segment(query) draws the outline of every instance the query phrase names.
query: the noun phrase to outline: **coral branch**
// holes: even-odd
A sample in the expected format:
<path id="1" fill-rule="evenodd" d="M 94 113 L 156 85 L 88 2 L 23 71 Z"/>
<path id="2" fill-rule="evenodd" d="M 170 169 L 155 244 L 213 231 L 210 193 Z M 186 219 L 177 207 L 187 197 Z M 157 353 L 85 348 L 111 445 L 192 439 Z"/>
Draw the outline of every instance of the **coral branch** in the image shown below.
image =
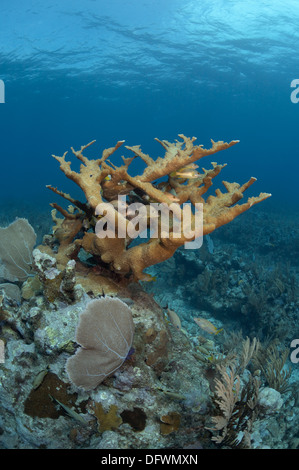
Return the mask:
<path id="1" fill-rule="evenodd" d="M 55 193 L 59 195 L 70 202 L 79 209 L 84 212 L 86 212 L 88 211 L 88 207 L 84 204 L 77 200 L 76 200 L 73 198 L 68 194 L 58 190 L 58 189 L 51 186 L 52 185 L 47 185 L 46 187 Z M 56 208 L 59 210 L 57 206 Z M 53 207 L 55 206 L 53 205 L 52 205 Z"/>
<path id="2" fill-rule="evenodd" d="M 228 148 L 239 142 L 237 139 L 228 143 L 221 141 L 217 142 L 211 141 L 213 146 L 209 149 L 204 149 L 202 145 L 193 146 L 193 142 L 197 139 L 194 137 L 191 139 L 187 138 L 179 133 L 179 137 L 183 138 L 183 142 L 176 141 L 176 143 L 172 144 L 165 140 L 161 141 L 156 138 L 157 141 L 165 148 L 166 152 L 163 158 L 159 157 L 154 163 L 155 164 L 147 167 L 141 177 L 142 181 L 146 181 L 151 182 L 161 177 L 168 175 L 177 170 L 206 156 L 211 155 Z"/>
<path id="3" fill-rule="evenodd" d="M 71 162 L 66 161 L 66 153 L 61 157 L 53 156 L 60 164 L 60 168 L 68 178 L 75 182 L 84 192 L 87 202 L 83 203 L 74 199 L 69 195 L 50 186 L 48 188 L 70 202 L 78 209 L 77 213 L 62 208 L 56 204 L 52 204 L 65 218 L 55 232 L 65 253 L 75 253 L 81 248 L 93 255 L 110 270 L 135 280 L 148 279 L 143 270 L 147 267 L 165 260 L 172 256 L 179 246 L 200 236 L 199 230 L 193 230 L 195 226 L 195 215 L 191 213 L 191 228 L 186 232 L 184 222 L 179 232 L 174 229 L 174 219 L 182 220 L 183 212 L 182 204 L 190 202 L 193 206 L 197 203 L 203 203 L 203 235 L 210 233 L 217 228 L 231 221 L 254 205 L 268 198 L 270 194 L 262 193 L 257 197 L 252 197 L 242 204 L 237 204 L 243 197 L 243 193 L 257 180 L 253 177 L 241 186 L 237 183 L 222 182 L 227 192 L 217 190 L 205 200 L 204 196 L 212 185 L 212 181 L 226 165 L 213 162 L 211 169 L 202 168 L 202 173 L 192 172 L 196 162 L 205 156 L 209 156 L 234 145 L 239 141 L 235 140 L 228 143 L 222 141 L 216 142 L 212 141 L 212 146 L 207 150 L 201 145 L 194 145 L 195 137 L 189 138 L 179 133 L 180 140 L 171 143 L 166 140 L 155 139 L 165 149 L 165 155 L 155 160 L 141 150 L 140 146 L 125 146 L 134 156 L 129 158 L 122 157 L 123 165 L 118 167 L 108 159 L 125 141 L 118 141 L 115 146 L 104 150 L 100 159 L 89 159 L 83 153 L 95 140 L 75 151 L 72 147 L 72 152 L 81 163 L 79 172 L 71 171 Z M 166 237 L 160 214 L 158 214 L 156 235 L 137 245 L 131 247 L 132 235 L 119 236 L 119 229 L 127 229 L 130 219 L 127 210 L 123 211 L 118 207 L 116 199 L 120 195 L 126 195 L 129 202 L 142 202 L 147 208 L 144 216 L 145 228 L 150 229 L 151 216 L 150 203 L 154 202 L 170 209 L 169 229 Z M 94 229 L 103 216 L 106 224 L 115 226 L 115 236 L 100 238 Z M 141 175 L 133 176 L 128 173 L 130 164 L 136 158 L 140 158 L 146 165 Z M 111 202 L 110 207 L 105 214 L 97 210 L 98 205 L 105 201 Z M 73 246 L 67 250 L 67 242 Z M 82 235 L 77 237 L 79 230 Z M 66 230 L 65 237 L 62 230 Z M 65 255 L 59 259 L 66 259 Z"/>

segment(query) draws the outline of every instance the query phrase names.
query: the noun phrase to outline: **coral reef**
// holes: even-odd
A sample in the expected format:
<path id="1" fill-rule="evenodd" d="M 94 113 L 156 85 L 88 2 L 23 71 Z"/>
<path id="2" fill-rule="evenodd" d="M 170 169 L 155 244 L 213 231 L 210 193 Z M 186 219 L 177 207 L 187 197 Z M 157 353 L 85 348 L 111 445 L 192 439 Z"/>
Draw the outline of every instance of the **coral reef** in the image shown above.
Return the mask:
<path id="1" fill-rule="evenodd" d="M 165 323 L 162 309 L 137 285 L 126 291 L 127 297 L 132 299 L 131 312 L 135 326 L 133 345 L 134 350 L 128 356 L 121 367 L 94 389 L 88 391 L 71 384 L 66 368 L 66 361 L 76 357 L 76 327 L 81 316 L 91 302 L 100 302 L 105 305 L 106 297 L 94 300 L 83 294 L 81 301 L 67 306 L 58 299 L 50 303 L 41 294 L 23 303 L 21 320 L 22 330 L 20 335 L 7 325 L 1 330 L 5 343 L 5 362 L 0 369 L 0 388 L 1 408 L 0 427 L 3 431 L 0 441 L 4 447 L 63 448 L 116 448 L 163 448 L 173 445 L 178 447 L 196 439 L 197 428 L 203 429 L 205 418 L 203 411 L 195 415 L 193 409 L 207 410 L 210 392 L 208 384 L 202 373 L 202 365 L 190 354 L 188 341 L 184 334 Z M 178 416 L 175 425 L 169 435 L 160 430 L 163 418 L 165 426 L 170 425 L 164 416 Z M 190 390 L 195 390 L 192 401 L 189 396 Z M 122 305 L 124 301 L 114 300 Z"/>
<path id="2" fill-rule="evenodd" d="M 213 142 L 210 150 L 193 145 L 194 140 L 181 136 L 182 142 L 157 141 L 165 148 L 165 157 L 154 160 L 136 147 L 128 147 L 134 157 L 123 159 L 123 166 L 117 167 L 108 159 L 124 142 L 104 151 L 102 157 L 96 160 L 87 159 L 83 153 L 89 145 L 73 152 L 82 165 L 78 173 L 72 170 L 66 156 L 56 157 L 64 173 L 84 191 L 86 202 L 81 202 L 54 188 L 49 188 L 72 204 L 66 209 L 53 203 L 52 218 L 55 224 L 53 234 L 46 234 L 39 248 L 24 243 L 23 230 L 17 246 L 27 253 L 25 275 L 0 285 L 0 334 L 4 345 L 5 361 L 0 367 L 0 448 L 168 449 L 233 448 L 298 448 L 297 436 L 299 401 L 296 385 L 297 376 L 288 360 L 287 342 L 295 331 L 298 310 L 296 260 L 288 263 L 287 239 L 281 248 L 271 245 L 266 230 L 260 229 L 254 243 L 243 227 L 252 228 L 245 216 L 232 222 L 233 238 L 225 238 L 228 228 L 220 228 L 269 195 L 263 194 L 238 206 L 244 192 L 254 181 L 253 177 L 244 185 L 224 183 L 227 192 L 203 198 L 224 166 L 212 163 L 212 169 L 197 173 L 192 165 L 203 156 L 211 155 L 236 143 Z M 130 203 L 144 203 L 147 208 L 152 200 L 167 206 L 175 200 L 180 208 L 186 202 L 203 203 L 203 234 L 207 235 L 217 228 L 217 236 L 206 237 L 202 250 L 184 250 L 180 248 L 187 238 L 183 232 L 177 237 L 164 238 L 159 224 L 158 237 L 136 244 L 132 237 L 110 239 L 97 237 L 96 226 L 107 217 L 98 211 L 98 203 L 108 202 L 117 226 L 128 225 L 131 215 L 114 202 L 124 194 Z M 129 176 L 128 167 L 136 158 L 144 162 L 145 170 L 138 176 Z M 91 371 L 79 361 L 86 354 L 97 358 L 97 370 Z M 244 249 L 240 228 L 251 248 L 256 243 L 254 255 Z M 269 223 L 267 217 L 256 216 L 261 227 Z M 269 257 L 273 250 L 279 255 L 279 263 Z M 103 359 L 109 364 L 100 378 Z M 157 282 L 142 282 L 156 277 Z M 35 232 L 25 223 L 29 234 Z M 199 317 L 201 328 L 193 321 Z M 115 364 L 114 351 L 119 358 Z M 57 210 L 64 216 L 58 219 Z"/>
<path id="3" fill-rule="evenodd" d="M 228 230 L 226 226 L 221 228 L 210 237 L 214 240 L 213 253 L 206 240 L 200 250 L 177 250 L 174 256 L 163 264 L 151 268 L 150 274 L 157 278 L 155 285 L 144 283 L 143 287 L 149 292 L 153 292 L 157 301 L 162 305 L 167 305 L 171 308 L 181 308 L 181 320 L 187 320 L 191 314 L 205 317 L 221 328 L 224 321 L 228 330 L 239 329 L 246 335 L 264 340 L 268 337 L 277 338 L 288 346 L 298 329 L 297 321 L 299 304 L 298 297 L 298 260 L 293 255 L 293 236 L 299 233 L 298 228 L 289 225 L 287 216 L 277 236 L 277 244 L 271 252 L 262 250 L 268 237 L 263 237 L 270 223 L 275 227 L 277 214 L 256 213 L 255 224 L 258 219 L 259 228 L 256 234 L 255 243 L 248 237 L 245 227 L 251 227 L 253 222 L 252 214 L 248 213 L 231 224 L 234 235 L 233 240 L 227 238 Z M 287 245 L 286 231 L 292 228 L 291 235 Z M 244 239 L 251 240 L 248 247 L 244 248 Z M 159 280 L 167 276 L 167 285 Z M 176 298 L 176 306 L 172 305 Z M 280 245 L 281 238 L 285 241 Z"/>
<path id="4" fill-rule="evenodd" d="M 262 193 L 257 197 L 252 197 L 242 204 L 237 204 L 243 197 L 243 192 L 255 182 L 254 177 L 241 186 L 236 183 L 223 182 L 226 192 L 216 191 L 216 196 L 210 195 L 205 201 L 204 196 L 212 185 L 213 178 L 219 174 L 225 165 L 219 165 L 213 161 L 211 170 L 204 170 L 200 173 L 183 171 L 205 156 L 209 156 L 234 145 L 239 141 L 233 141 L 229 143 L 212 141 L 211 149 L 204 149 L 202 145 L 194 145 L 195 138 L 190 139 L 180 134 L 181 141 L 172 142 L 157 140 L 165 150 L 165 155 L 155 160 L 142 152 L 139 146 L 125 147 L 135 155 L 129 158 L 122 157 L 124 165 L 117 167 L 108 159 L 125 141 L 120 141 L 113 147 L 103 151 L 101 159 L 89 159 L 83 153 L 94 141 L 82 147 L 76 152 L 72 147 L 72 152 L 81 163 L 79 173 L 71 169 L 71 162 L 66 160 L 67 151 L 62 157 L 53 156 L 60 164 L 60 168 L 67 177 L 78 185 L 85 194 L 86 202 L 81 202 L 52 186 L 47 187 L 72 204 L 66 209 L 53 202 L 54 236 L 59 243 L 55 256 L 59 265 L 65 266 L 68 260 L 77 258 L 80 249 L 96 257 L 98 264 L 119 275 L 129 277 L 134 280 L 150 280 L 149 276 L 144 273 L 144 269 L 172 257 L 177 248 L 201 235 L 201 228 L 196 226 L 196 214 L 190 212 L 191 223 L 186 227 L 181 205 L 189 202 L 193 207 L 198 203 L 203 203 L 203 235 L 209 234 L 219 227 L 230 222 L 240 214 L 246 211 L 255 204 L 269 198 L 270 194 Z M 156 235 L 143 243 L 131 244 L 134 239 L 128 230 L 129 218 L 128 213 L 115 204 L 118 197 L 127 195 L 129 202 L 141 202 L 149 207 L 143 214 L 146 229 L 150 227 L 150 219 L 154 218 L 148 203 L 154 202 L 165 207 L 171 206 L 173 216 L 183 222 L 178 231 L 173 218 L 169 224 L 166 236 L 159 212 Z M 141 175 L 131 176 L 128 171 L 130 165 L 138 156 L 146 165 Z M 97 232 L 97 224 L 104 225 L 101 219 L 105 215 L 105 223 L 114 228 L 112 236 L 100 237 Z M 64 219 L 56 218 L 56 209 L 62 214 Z M 104 201 L 111 203 L 103 206 Z M 120 237 L 120 232 L 126 235 Z"/>

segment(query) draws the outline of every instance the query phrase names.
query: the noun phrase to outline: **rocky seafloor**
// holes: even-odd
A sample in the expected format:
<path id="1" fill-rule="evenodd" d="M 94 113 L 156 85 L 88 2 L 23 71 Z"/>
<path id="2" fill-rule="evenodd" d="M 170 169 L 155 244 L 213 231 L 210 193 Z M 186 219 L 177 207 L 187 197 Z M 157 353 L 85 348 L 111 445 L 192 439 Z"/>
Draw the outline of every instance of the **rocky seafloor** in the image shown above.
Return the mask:
<path id="1" fill-rule="evenodd" d="M 150 283 L 132 284 L 108 295 L 117 296 L 130 306 L 135 326 L 132 352 L 118 370 L 90 392 L 72 385 L 65 368 L 66 361 L 77 349 L 75 334 L 79 317 L 90 300 L 102 295 L 75 282 L 73 299 L 48 297 L 38 283 L 22 285 L 22 297 L 16 300 L 1 292 L 0 339 L 4 342 L 5 360 L 0 366 L 0 447 L 6 449 L 24 448 L 65 449 L 145 449 L 266 448 L 298 448 L 299 395 L 297 390 L 298 364 L 290 361 L 291 341 L 298 337 L 298 293 L 299 227 L 295 217 L 286 215 L 278 221 L 275 215 L 257 211 L 240 218 L 206 238 L 200 250 L 178 250 L 172 259 L 147 271 L 158 279 Z M 235 412 L 223 427 L 217 427 L 215 417 L 223 415 L 218 383 L 230 388 L 225 378 L 235 377 L 230 390 Z M 203 318 L 222 331 L 215 335 L 199 327 L 192 318 Z"/>

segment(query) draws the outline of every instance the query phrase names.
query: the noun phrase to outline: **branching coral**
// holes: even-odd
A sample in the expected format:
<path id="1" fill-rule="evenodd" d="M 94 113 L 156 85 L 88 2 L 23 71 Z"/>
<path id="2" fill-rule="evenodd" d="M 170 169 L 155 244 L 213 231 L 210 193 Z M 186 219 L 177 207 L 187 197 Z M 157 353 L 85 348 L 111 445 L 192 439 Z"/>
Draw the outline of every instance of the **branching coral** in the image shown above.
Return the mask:
<path id="1" fill-rule="evenodd" d="M 260 350 L 258 355 L 254 359 L 255 367 L 260 369 L 262 373 L 266 380 L 267 385 L 281 393 L 284 393 L 290 389 L 289 379 L 291 375 L 291 369 L 285 367 L 289 354 L 289 349 L 280 349 L 278 340 L 273 340 L 267 347 L 263 346 Z"/>
<path id="2" fill-rule="evenodd" d="M 215 380 L 216 384 L 215 391 L 216 396 L 215 401 L 221 413 L 222 414 L 212 417 L 214 428 L 207 428 L 216 433 L 212 438 L 217 444 L 229 446 L 229 447 L 250 448 L 250 433 L 252 429 L 252 425 L 258 414 L 258 395 L 260 384 L 258 377 L 250 375 L 248 381 L 241 391 L 240 378 L 236 373 L 234 367 L 228 367 L 228 371 L 224 366 L 218 366 L 221 378 Z"/>
<path id="3" fill-rule="evenodd" d="M 101 158 L 91 160 L 82 154 L 94 141 L 82 147 L 76 152 L 72 147 L 72 152 L 81 163 L 79 173 L 71 169 L 71 162 L 66 160 L 67 151 L 62 157 L 54 156 L 64 174 L 82 189 L 87 201 L 83 203 L 51 186 L 47 187 L 68 201 L 71 205 L 67 210 L 56 204 L 52 204 L 55 224 L 54 233 L 60 244 L 56 257 L 58 263 L 65 265 L 70 258 L 75 258 L 81 248 L 96 257 L 98 261 L 110 270 L 133 280 L 149 280 L 149 276 L 143 272 L 145 268 L 170 258 L 179 246 L 196 238 L 201 234 L 196 227 L 194 210 L 191 216 L 191 224 L 188 231 L 183 223 L 178 234 L 171 219 L 169 233 L 165 236 L 161 220 L 161 214 L 158 215 L 158 223 L 157 236 L 149 238 L 146 242 L 132 245 L 133 238 L 128 232 L 129 217 L 114 204 L 118 197 L 126 195 L 130 202 L 141 202 L 147 206 L 146 227 L 150 227 L 151 210 L 149 204 L 155 202 L 172 209 L 175 217 L 183 220 L 183 203 L 191 203 L 193 209 L 196 203 L 203 203 L 203 235 L 209 234 L 217 228 L 229 222 L 255 204 L 269 198 L 270 194 L 262 193 L 257 197 L 252 197 L 242 204 L 237 204 L 243 197 L 244 191 L 255 182 L 254 177 L 241 186 L 236 183 L 223 182 L 226 192 L 222 193 L 219 189 L 205 200 L 204 196 L 212 184 L 213 178 L 219 174 L 225 165 L 219 165 L 213 161 L 211 170 L 202 169 L 202 173 L 197 173 L 190 179 L 187 173 L 185 179 L 179 172 L 205 156 L 209 156 L 234 145 L 239 141 L 223 142 L 212 142 L 211 148 L 206 149 L 201 145 L 194 145 L 195 138 L 188 138 L 180 134 L 181 140 L 173 143 L 156 139 L 166 151 L 164 157 L 158 157 L 156 161 L 141 151 L 140 146 L 125 147 L 134 154 L 129 158 L 122 157 L 124 163 L 117 168 L 108 158 L 125 142 L 120 140 L 114 147 L 104 150 Z M 95 226 L 104 214 L 106 221 L 114 226 L 116 235 L 121 228 L 126 233 L 126 237 L 100 238 L 95 232 Z M 144 171 L 136 176 L 131 176 L 128 172 L 130 165 L 135 158 L 141 159 L 145 165 Z M 109 201 L 111 207 L 103 214 L 98 211 L 98 205 Z M 62 214 L 64 219 L 56 218 L 56 209 Z"/>
<path id="4" fill-rule="evenodd" d="M 211 418 L 215 427 L 207 429 L 218 433 L 211 438 L 218 444 L 234 447 L 250 447 L 250 433 L 252 425 L 258 414 L 258 395 L 260 384 L 259 378 L 248 371 L 249 376 L 246 383 L 241 386 L 241 376 L 250 361 L 256 357 L 260 345 L 259 341 L 253 337 L 252 343 L 248 337 L 242 343 L 242 350 L 238 360 L 235 356 L 228 365 L 224 362 L 216 366 L 219 374 L 219 378 L 215 377 L 215 390 L 214 401 L 220 414 Z"/>

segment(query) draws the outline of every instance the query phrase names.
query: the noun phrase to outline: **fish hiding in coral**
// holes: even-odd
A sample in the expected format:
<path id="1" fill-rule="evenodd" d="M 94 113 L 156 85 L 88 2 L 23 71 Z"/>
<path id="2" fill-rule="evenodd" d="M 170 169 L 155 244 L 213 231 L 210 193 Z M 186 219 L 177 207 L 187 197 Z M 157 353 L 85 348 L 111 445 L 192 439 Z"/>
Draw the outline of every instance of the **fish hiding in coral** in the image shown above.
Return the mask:
<path id="1" fill-rule="evenodd" d="M 174 329 L 181 330 L 181 321 L 177 313 L 169 308 L 168 307 L 166 312 L 171 324 L 176 328 Z"/>
<path id="2" fill-rule="evenodd" d="M 193 179 L 201 176 L 200 175 L 197 171 L 195 171 L 198 167 L 199 166 L 193 163 L 185 166 L 177 171 L 170 173 L 170 176 L 174 178 L 187 179 Z"/>
<path id="3" fill-rule="evenodd" d="M 223 329 L 224 328 L 217 329 L 209 320 L 202 318 L 198 317 L 200 318 L 193 318 L 193 319 L 198 326 L 205 331 L 210 334 L 213 334 L 218 335 Z"/>
<path id="4" fill-rule="evenodd" d="M 94 159 L 88 158 L 82 153 L 96 141 L 89 142 L 76 152 L 72 147 L 72 152 L 82 164 L 78 173 L 71 169 L 71 162 L 66 160 L 67 151 L 61 156 L 52 156 L 59 162 L 61 171 L 82 189 L 86 198 L 86 202 L 82 202 L 50 185 L 46 187 L 72 204 L 71 209 L 66 210 L 54 202 L 50 205 L 56 210 L 52 214 L 54 224 L 54 238 L 60 243 L 56 252 L 50 251 L 49 247 L 42 247 L 43 251 L 56 258 L 63 270 L 71 258 L 79 264 L 78 253 L 83 250 L 96 258 L 97 262 L 123 279 L 131 282 L 150 279 L 144 270 L 151 266 L 171 258 L 179 247 L 200 237 L 211 233 L 217 228 L 230 222 L 256 204 L 268 198 L 271 194 L 263 193 L 256 197 L 251 197 L 242 204 L 237 204 L 243 197 L 243 193 L 257 180 L 253 177 L 243 184 L 223 182 L 226 192 L 216 191 L 216 195 L 204 196 L 212 185 L 212 181 L 225 166 L 212 161 L 212 169 L 197 172 L 197 161 L 206 156 L 210 156 L 233 146 L 240 141 L 234 140 L 230 142 L 212 141 L 211 148 L 205 148 L 201 145 L 194 145 L 195 137 L 189 138 L 179 133 L 180 140 L 173 143 L 163 140 L 155 139 L 165 150 L 164 156 L 154 159 L 142 152 L 140 146 L 126 146 L 127 150 L 134 152 L 132 157 L 122 157 L 124 165 L 117 167 L 110 160 L 111 155 L 124 144 L 123 140 L 117 142 L 115 146 L 104 150 L 101 157 Z M 131 215 L 126 217 L 113 206 L 119 195 L 133 195 L 132 203 L 138 198 L 148 204 L 152 201 L 159 203 L 161 207 L 167 207 L 178 220 L 183 222 L 178 229 L 172 218 L 165 231 L 162 222 L 163 215 L 159 215 L 157 230 L 143 243 L 134 243 L 136 232 L 128 230 L 132 225 Z M 188 203 L 193 209 L 198 203 L 203 205 L 203 225 L 197 224 L 197 213 L 191 212 L 188 221 L 184 222 L 184 206 Z M 129 171 L 130 165 L 138 156 L 146 165 L 142 173 L 133 177 Z M 145 206 L 144 226 L 146 230 L 151 228 L 152 216 Z M 104 223 L 112 227 L 108 235 L 102 228 Z M 56 217 L 57 209 L 62 214 L 63 220 Z M 104 205 L 106 213 L 104 217 L 102 211 Z M 100 237 L 98 227 L 104 235 Z"/>

